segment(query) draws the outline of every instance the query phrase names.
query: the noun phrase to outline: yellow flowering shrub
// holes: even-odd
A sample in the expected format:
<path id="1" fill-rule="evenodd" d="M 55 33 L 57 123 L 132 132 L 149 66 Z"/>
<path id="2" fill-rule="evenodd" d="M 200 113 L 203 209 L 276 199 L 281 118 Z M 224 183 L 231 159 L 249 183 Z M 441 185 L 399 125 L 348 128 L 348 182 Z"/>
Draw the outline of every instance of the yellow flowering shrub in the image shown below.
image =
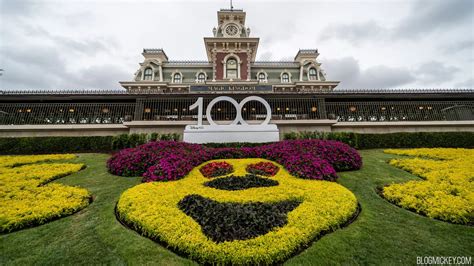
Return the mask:
<path id="1" fill-rule="evenodd" d="M 53 219 L 69 215 L 85 207 L 89 204 L 91 197 L 90 193 L 85 189 L 57 184 L 46 184 L 53 180 L 76 172 L 84 168 L 84 164 L 60 163 L 48 163 L 52 161 L 73 159 L 76 155 L 68 154 L 63 155 L 44 155 L 22 156 L 0 156 L 0 232 L 9 232 L 23 228 L 45 223 Z"/>
<path id="2" fill-rule="evenodd" d="M 460 224 L 474 224 L 474 150 L 470 149 L 438 148 L 431 149 L 425 148 L 420 149 L 400 150 L 385 150 L 386 153 L 401 155 L 417 156 L 414 158 L 398 159 L 394 159 L 389 162 L 392 165 L 407 171 L 424 179 L 420 181 L 411 181 L 401 184 L 394 184 L 387 186 L 383 189 L 383 196 L 397 205 L 414 211 L 429 217 Z"/>
<path id="3" fill-rule="evenodd" d="M 288 173 L 281 165 L 272 162 L 280 168 L 276 175 L 268 178 L 277 181 L 279 185 L 264 187 L 254 187 L 241 190 L 223 190 L 210 187 L 203 185 L 211 179 L 204 177 L 199 170 L 207 162 L 195 168 L 184 178 L 176 181 L 143 183 L 125 191 L 121 196 L 117 204 L 117 212 L 119 219 L 147 237 L 164 242 L 173 249 L 186 254 L 191 258 L 201 263 L 222 264 L 271 264 L 285 259 L 306 245 L 316 237 L 325 232 L 336 229 L 353 217 L 358 209 L 357 199 L 352 192 L 335 182 L 308 180 L 297 178 Z M 214 242 L 204 234 L 200 225 L 191 217 L 178 208 L 179 202 L 188 195 L 198 195 L 220 203 L 274 203 L 290 200 L 302 202 L 287 214 L 287 222 L 284 226 L 272 228 L 268 233 L 249 239 L 218 242 Z M 211 162 L 226 162 L 232 165 L 234 169 L 233 176 L 243 176 L 247 174 L 246 168 L 250 164 L 270 161 L 263 159 L 227 159 L 210 161 Z M 229 177 L 228 174 L 211 180 Z"/>
<path id="4" fill-rule="evenodd" d="M 77 157 L 73 154 L 52 154 L 48 155 L 31 155 L 9 156 L 0 156 L 0 167 L 12 167 L 20 165 L 31 164 L 35 163 L 53 161 L 64 160 L 68 160 L 76 158 Z"/>

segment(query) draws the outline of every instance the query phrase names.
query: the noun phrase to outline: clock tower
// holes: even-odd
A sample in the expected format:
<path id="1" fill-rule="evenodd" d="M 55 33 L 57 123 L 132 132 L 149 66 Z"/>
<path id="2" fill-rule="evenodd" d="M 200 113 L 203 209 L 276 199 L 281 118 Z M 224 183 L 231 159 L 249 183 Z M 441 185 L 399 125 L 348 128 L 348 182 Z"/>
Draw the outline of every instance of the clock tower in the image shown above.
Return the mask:
<path id="1" fill-rule="evenodd" d="M 221 9 L 218 13 L 218 25 L 213 30 L 213 37 L 208 37 L 204 38 L 205 45 L 208 59 L 213 65 L 213 71 L 212 80 L 215 81 L 235 82 L 250 81 L 251 77 L 251 63 L 255 61 L 259 38 L 250 38 L 250 28 L 245 26 L 246 13 L 243 10 L 230 8 L 232 9 Z"/>

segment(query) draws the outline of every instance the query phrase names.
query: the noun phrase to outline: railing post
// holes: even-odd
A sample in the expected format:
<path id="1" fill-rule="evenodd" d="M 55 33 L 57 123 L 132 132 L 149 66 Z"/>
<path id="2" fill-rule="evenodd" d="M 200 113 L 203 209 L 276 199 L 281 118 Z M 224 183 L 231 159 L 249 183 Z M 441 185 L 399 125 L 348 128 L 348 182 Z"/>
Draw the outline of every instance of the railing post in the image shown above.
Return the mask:
<path id="1" fill-rule="evenodd" d="M 134 119 L 132 120 L 139 121 L 143 120 L 144 104 L 144 98 L 137 98 L 136 101 L 135 108 Z"/>
<path id="2" fill-rule="evenodd" d="M 319 98 L 317 99 L 318 101 L 318 109 L 320 110 L 319 114 L 320 112 L 320 119 L 327 119 L 327 113 L 326 109 L 325 98 Z"/>

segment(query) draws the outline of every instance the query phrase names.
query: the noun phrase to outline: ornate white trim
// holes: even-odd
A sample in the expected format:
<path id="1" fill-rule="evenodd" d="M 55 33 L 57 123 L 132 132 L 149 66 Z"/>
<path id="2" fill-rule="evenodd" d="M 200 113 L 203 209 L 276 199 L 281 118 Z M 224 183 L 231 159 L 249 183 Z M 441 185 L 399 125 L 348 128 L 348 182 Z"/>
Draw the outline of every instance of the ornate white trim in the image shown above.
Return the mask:
<path id="1" fill-rule="evenodd" d="M 183 83 L 184 77 L 182 73 L 180 71 L 176 70 L 172 72 L 171 75 L 171 83 L 180 84 L 178 83 Z M 175 74 L 179 74 L 181 77 L 181 81 L 176 83 L 174 78 Z"/>
<path id="2" fill-rule="evenodd" d="M 291 73 L 286 70 L 288 69 L 285 69 L 285 70 L 281 72 L 280 77 L 280 82 L 283 83 L 291 83 L 292 81 L 292 77 Z M 288 74 L 289 78 L 288 82 L 283 82 L 283 76 L 284 74 Z"/>
<path id="3" fill-rule="evenodd" d="M 234 21 L 233 19 L 226 22 L 221 25 L 221 32 L 223 37 L 230 38 L 240 38 L 242 33 L 242 26 L 238 21 Z M 228 35 L 226 31 L 227 27 L 232 24 L 236 26 L 238 31 L 236 35 Z"/>
<path id="4" fill-rule="evenodd" d="M 239 56 L 233 53 L 229 53 L 229 54 L 225 56 L 221 63 L 223 64 L 223 79 L 228 79 L 227 76 L 227 61 L 231 58 L 233 58 L 237 60 L 237 79 L 241 80 L 241 73 L 240 75 L 241 69 L 241 65 L 242 61 L 241 61 Z"/>
<path id="5" fill-rule="evenodd" d="M 141 72 L 142 70 L 141 80 L 144 81 L 153 81 L 154 79 L 155 74 L 155 70 L 153 66 L 149 64 L 144 67 L 143 66 Z M 145 72 L 147 69 L 151 69 L 152 73 L 151 79 L 149 80 L 145 80 Z"/>
<path id="6" fill-rule="evenodd" d="M 269 82 L 268 81 L 268 74 L 262 69 L 258 72 L 257 73 L 256 78 L 259 83 L 261 82 L 265 83 Z M 259 76 L 261 75 L 259 74 L 263 74 L 265 75 L 265 79 L 262 81 L 260 81 Z"/>
<path id="7" fill-rule="evenodd" d="M 198 83 L 205 83 L 205 82 L 208 78 L 207 73 L 201 69 L 197 72 L 196 73 L 195 78 L 195 82 Z M 204 74 L 204 81 L 199 81 L 198 77 L 200 74 Z"/>
<path id="8" fill-rule="evenodd" d="M 313 81 L 310 78 L 309 71 L 310 73 L 310 69 L 314 68 L 316 71 L 316 80 L 318 81 L 320 80 L 319 73 L 319 66 L 313 62 L 312 62 L 307 66 L 306 70 L 307 74 L 307 80 L 309 81 Z"/>

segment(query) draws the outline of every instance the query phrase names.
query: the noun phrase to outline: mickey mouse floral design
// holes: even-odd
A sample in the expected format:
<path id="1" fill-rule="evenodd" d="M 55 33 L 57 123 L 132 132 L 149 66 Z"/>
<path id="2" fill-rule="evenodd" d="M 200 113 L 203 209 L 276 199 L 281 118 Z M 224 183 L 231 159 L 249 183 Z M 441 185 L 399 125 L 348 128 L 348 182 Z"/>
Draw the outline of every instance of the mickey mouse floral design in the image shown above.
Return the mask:
<path id="1" fill-rule="evenodd" d="M 240 159 L 227 159 L 209 160 L 193 168 L 180 179 L 170 182 L 147 182 L 134 187 L 124 192 L 118 201 L 116 210 L 118 219 L 133 229 L 148 237 L 163 243 L 173 250 L 180 252 L 201 263 L 234 264 L 270 264 L 284 260 L 308 244 L 323 233 L 335 230 L 355 216 L 358 210 L 357 200 L 353 193 L 335 182 L 304 179 L 296 175 L 303 174 L 312 167 L 305 166 L 292 174 L 279 163 L 262 158 L 242 158 Z M 201 171 L 210 165 L 222 165 L 229 169 L 228 165 L 232 166 L 232 172 L 227 171 L 221 176 L 205 177 Z M 215 150 L 211 156 L 236 157 L 248 156 L 250 151 L 228 150 Z M 259 169 L 267 169 L 278 168 L 267 175 L 255 174 L 250 171 L 257 164 Z M 153 173 L 162 175 L 167 171 L 157 166 L 152 169 Z M 146 181 L 153 177 L 148 170 L 144 175 Z M 113 157 L 109 163 L 109 167 L 118 157 Z M 323 164 L 323 168 L 332 166 Z M 327 179 L 334 178 L 328 175 Z"/>

